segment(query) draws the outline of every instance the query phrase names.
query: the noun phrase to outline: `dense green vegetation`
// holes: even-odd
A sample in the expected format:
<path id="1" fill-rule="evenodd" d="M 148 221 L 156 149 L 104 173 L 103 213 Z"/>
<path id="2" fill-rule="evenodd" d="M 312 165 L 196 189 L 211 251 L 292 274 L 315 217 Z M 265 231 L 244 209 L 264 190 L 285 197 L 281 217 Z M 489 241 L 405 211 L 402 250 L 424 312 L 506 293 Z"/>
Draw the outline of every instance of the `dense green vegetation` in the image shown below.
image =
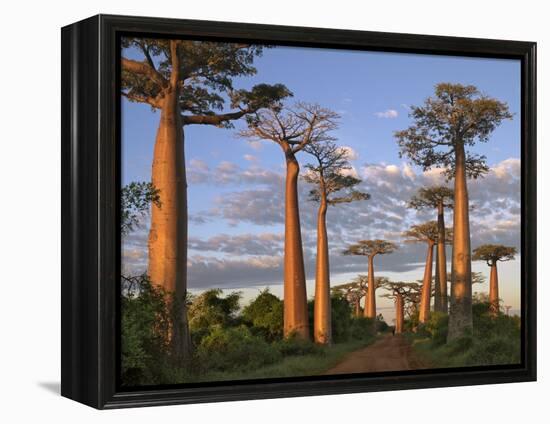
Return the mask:
<path id="1" fill-rule="evenodd" d="M 453 367 L 491 365 L 516 364 L 520 363 L 521 345 L 521 337 L 520 318 L 516 316 L 510 316 L 500 313 L 496 316 L 492 316 L 491 304 L 486 296 L 478 295 L 473 297 L 473 332 L 460 338 L 447 342 L 448 320 L 448 315 L 441 313 L 432 313 L 430 319 L 423 328 L 419 328 L 416 334 L 410 336 L 413 340 L 413 345 L 418 354 L 427 359 L 432 367 Z"/>
<path id="2" fill-rule="evenodd" d="M 319 345 L 296 337 L 283 338 L 283 301 L 265 289 L 241 309 L 241 293 L 235 292 L 224 295 L 220 289 L 208 290 L 196 296 L 188 296 L 187 305 L 190 332 L 194 348 L 194 355 L 189 361 L 183 362 L 172 356 L 168 341 L 171 321 L 166 302 L 167 294 L 144 275 L 123 280 L 122 303 L 122 381 L 128 386 L 205 381 L 282 377 L 320 374 L 337 364 L 345 354 L 371 343 L 375 338 L 376 332 L 385 331 L 389 328 L 382 319 L 354 318 L 348 301 L 337 294 L 331 298 L 334 344 L 330 346 Z M 313 302 L 309 302 L 310 313 L 313 313 Z"/>

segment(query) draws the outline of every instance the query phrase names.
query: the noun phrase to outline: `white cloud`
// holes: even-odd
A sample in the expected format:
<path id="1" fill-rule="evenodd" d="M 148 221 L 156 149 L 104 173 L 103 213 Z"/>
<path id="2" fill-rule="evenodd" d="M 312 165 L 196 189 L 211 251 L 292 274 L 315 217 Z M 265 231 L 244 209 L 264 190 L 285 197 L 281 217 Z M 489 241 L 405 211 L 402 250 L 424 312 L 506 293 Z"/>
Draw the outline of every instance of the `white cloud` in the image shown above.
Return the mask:
<path id="1" fill-rule="evenodd" d="M 242 157 L 246 160 L 250 162 L 254 162 L 258 161 L 258 158 L 256 156 L 248 154 L 246 154 Z"/>
<path id="2" fill-rule="evenodd" d="M 205 173 L 206 182 L 220 185 L 231 190 L 220 193 L 209 210 L 195 213 L 205 221 L 235 226 L 228 234 L 216 234 L 204 239 L 199 233 L 189 235 L 190 263 L 190 287 L 239 287 L 281 282 L 284 223 L 284 170 L 277 171 L 267 170 L 253 165 L 245 169 L 226 163 Z M 378 258 L 377 269 L 383 272 L 400 272 L 415 269 L 426 253 L 421 245 L 402 245 L 401 233 L 414 224 L 435 219 L 435 211 L 427 210 L 416 211 L 408 208 L 407 203 L 420 187 L 446 183 L 439 168 L 423 172 L 407 164 L 385 164 L 366 164 L 357 169 L 362 180 L 357 189 L 371 194 L 371 199 L 330 207 L 327 216 L 332 273 L 336 274 L 348 272 L 364 272 L 366 268 L 363 258 L 344 256 L 339 254 L 346 245 L 361 239 L 384 238 L 401 244 L 398 253 Z M 493 165 L 486 177 L 468 181 L 470 200 L 476 207 L 470 214 L 473 248 L 484 243 L 500 243 L 520 248 L 520 160 L 512 158 Z M 308 278 L 313 278 L 315 269 L 317 203 L 308 201 L 310 185 L 299 181 L 300 211 L 305 262 Z M 141 228 L 124 238 L 123 269 L 143 272 L 146 268 L 148 221 Z M 452 224 L 452 211 L 446 211 L 447 226 Z M 261 234 L 249 232 L 256 226 L 263 227 Z M 205 168 L 199 163 L 194 163 L 195 168 Z M 249 229 L 238 232 L 250 225 Z"/>
<path id="3" fill-rule="evenodd" d="M 380 112 L 376 112 L 375 115 L 376 116 L 379 118 L 383 118 L 390 119 L 397 118 L 398 116 L 399 115 L 397 110 L 393 109 L 387 109 L 386 111 Z"/>
<path id="4" fill-rule="evenodd" d="M 344 151 L 346 155 L 346 159 L 349 160 L 357 160 L 359 157 L 359 155 L 352 147 L 348 146 L 342 146 L 338 148 L 340 151 Z"/>

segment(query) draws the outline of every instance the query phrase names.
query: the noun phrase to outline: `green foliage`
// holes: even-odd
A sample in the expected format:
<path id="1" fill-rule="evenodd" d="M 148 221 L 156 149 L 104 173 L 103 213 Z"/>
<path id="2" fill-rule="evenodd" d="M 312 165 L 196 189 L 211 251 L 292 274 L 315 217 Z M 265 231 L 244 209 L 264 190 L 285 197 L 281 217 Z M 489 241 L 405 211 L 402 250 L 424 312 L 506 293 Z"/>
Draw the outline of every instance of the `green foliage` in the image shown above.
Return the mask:
<path id="1" fill-rule="evenodd" d="M 331 314 L 332 336 L 334 343 L 340 343 L 348 341 L 351 336 L 352 312 L 349 302 L 342 296 L 338 295 L 331 295 Z"/>
<path id="2" fill-rule="evenodd" d="M 210 370 L 216 370 L 233 371 L 241 369 L 254 369 L 264 365 L 271 364 L 280 360 L 280 353 L 264 340 L 260 337 L 253 335 L 247 326 L 241 325 L 237 327 L 224 328 L 218 325 L 212 328 L 210 333 L 202 339 L 200 344 L 197 349 L 198 361 L 199 366 L 203 369 Z"/>
<path id="3" fill-rule="evenodd" d="M 385 321 L 382 314 L 378 314 L 376 318 L 375 323 L 375 331 L 381 333 L 389 331 L 389 327 Z"/>
<path id="4" fill-rule="evenodd" d="M 303 149 L 317 160 L 317 164 L 307 164 L 306 168 L 310 171 L 301 177 L 307 182 L 315 186 L 310 192 L 309 199 L 316 202 L 320 202 L 324 197 L 329 205 L 334 205 L 342 203 L 348 203 L 359 200 L 366 200 L 370 199 L 370 194 L 355 190 L 355 188 L 362 180 L 351 175 L 345 175 L 345 171 L 350 170 L 351 166 L 349 162 L 349 151 L 335 144 L 332 139 L 329 138 L 321 142 L 311 143 Z M 337 197 L 333 197 L 332 194 L 343 191 L 344 195 Z"/>
<path id="5" fill-rule="evenodd" d="M 276 342 L 273 346 L 284 356 L 299 356 L 313 354 L 323 354 L 323 347 L 312 342 L 308 340 L 303 339 L 294 335 L 291 335 L 280 341 Z"/>
<path id="6" fill-rule="evenodd" d="M 400 148 L 400 156 L 407 156 L 412 162 L 426 170 L 436 167 L 442 167 L 447 169 L 447 178 L 453 178 L 455 170 L 455 150 L 474 145 L 478 142 L 487 142 L 491 134 L 503 120 L 512 118 L 507 104 L 484 95 L 474 86 L 448 83 L 440 83 L 435 86 L 435 95 L 425 100 L 424 104 L 420 106 L 412 106 L 409 116 L 413 119 L 414 124 L 405 130 L 396 132 L 395 136 Z M 466 151 L 466 171 L 469 178 L 477 178 L 488 172 L 486 157 Z"/>
<path id="7" fill-rule="evenodd" d="M 146 275 L 135 277 L 123 277 L 122 284 L 121 311 L 121 349 L 122 381 L 128 386 L 161 383 L 159 376 L 163 374 L 162 366 L 168 359 L 168 350 L 166 344 L 169 322 L 169 315 L 165 300 L 167 296 L 162 289 L 152 284 Z M 165 359 L 159 361 L 159 357 Z"/>
<path id="8" fill-rule="evenodd" d="M 454 201 L 454 191 L 450 188 L 446 186 L 433 186 L 429 187 L 424 187 L 419 189 L 416 195 L 413 196 L 409 202 L 408 206 L 415 209 L 436 208 L 440 205 L 445 208 L 452 208 Z"/>
<path id="9" fill-rule="evenodd" d="M 375 239 L 377 240 L 361 240 L 355 244 L 350 245 L 343 253 L 345 255 L 355 255 L 368 256 L 382 254 L 391 254 L 398 248 L 396 244 L 385 240 Z"/>
<path id="10" fill-rule="evenodd" d="M 417 348 L 424 351 L 431 359 L 435 366 L 449 367 L 512 364 L 520 363 L 521 345 L 520 317 L 510 317 L 500 313 L 497 317 L 492 317 L 490 313 L 490 304 L 482 296 L 474 297 L 473 310 L 473 330 L 472 334 L 445 343 L 448 321 L 448 317 L 443 314 L 433 313 L 425 328 L 429 334 L 429 339 L 416 344 Z"/>
<path id="11" fill-rule="evenodd" d="M 250 326 L 252 331 L 260 335 L 268 341 L 273 341 L 281 339 L 283 334 L 283 302 L 276 296 L 270 293 L 268 287 L 259 294 L 259 295 L 243 308 L 242 315 L 243 321 Z"/>
<path id="12" fill-rule="evenodd" d="M 496 264 L 497 261 L 509 261 L 515 259 L 515 255 L 517 254 L 517 250 L 515 247 L 511 247 L 502 245 L 485 244 L 480 246 L 473 250 L 472 255 L 472 260 L 477 261 L 486 261 L 489 266 Z"/>
<path id="13" fill-rule="evenodd" d="M 161 207 L 160 196 L 160 191 L 154 187 L 152 183 L 148 182 L 132 182 L 121 189 L 121 234 L 124 235 L 134 230 L 139 224 L 139 218 L 144 216 L 148 211 L 151 204 L 154 203 L 156 206 Z"/>
<path id="14" fill-rule="evenodd" d="M 163 94 L 170 89 L 171 79 L 176 61 L 179 61 L 179 107 L 183 113 L 182 118 L 183 124 L 209 124 L 228 128 L 232 127 L 231 121 L 263 108 L 280 109 L 282 99 L 293 95 L 283 84 L 257 84 L 250 90 L 236 90 L 233 86 L 234 78 L 253 75 L 257 72 L 253 65 L 255 57 L 260 56 L 264 47 L 259 45 L 186 40 L 168 40 L 124 37 L 122 41 L 123 53 L 125 57 L 130 50 L 134 55 L 140 55 L 142 60 L 132 60 L 122 57 L 121 83 L 122 93 L 129 101 L 149 104 L 153 109 L 161 107 Z M 230 106 L 236 111 L 232 114 L 215 114 L 224 109 L 227 97 L 230 102 Z M 194 119 L 188 117 L 217 117 L 213 120 Z"/>
<path id="15" fill-rule="evenodd" d="M 429 333 L 435 346 L 440 346 L 446 343 L 448 328 L 448 315 L 442 312 L 434 311 L 430 313 L 429 319 L 425 326 L 426 331 Z"/>
<path id="16" fill-rule="evenodd" d="M 189 326 L 193 340 L 196 345 L 200 344 L 203 337 L 210 333 L 211 329 L 218 326 L 223 327 L 237 324 L 237 313 L 239 309 L 240 292 L 233 292 L 222 298 L 222 290 L 218 289 L 210 289 L 191 299 L 191 303 L 188 308 L 188 316 Z"/>
<path id="17" fill-rule="evenodd" d="M 430 221 L 428 222 L 411 226 L 410 230 L 408 230 L 402 233 L 402 236 L 406 238 L 405 242 L 409 243 L 426 242 L 431 242 L 436 243 L 438 236 L 438 223 L 435 221 Z"/>
<path id="18" fill-rule="evenodd" d="M 360 317 L 355 317 L 352 319 L 351 330 L 351 335 L 352 339 L 359 340 L 367 340 L 373 337 L 376 333 L 376 320 L 372 318 Z"/>

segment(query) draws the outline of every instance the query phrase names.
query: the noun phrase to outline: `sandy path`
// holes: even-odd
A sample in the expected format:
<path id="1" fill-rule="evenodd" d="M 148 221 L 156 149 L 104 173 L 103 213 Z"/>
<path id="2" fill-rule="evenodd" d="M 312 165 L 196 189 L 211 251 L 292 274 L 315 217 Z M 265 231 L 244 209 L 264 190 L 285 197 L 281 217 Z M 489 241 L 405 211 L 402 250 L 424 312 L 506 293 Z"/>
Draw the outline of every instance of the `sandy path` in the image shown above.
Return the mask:
<path id="1" fill-rule="evenodd" d="M 411 344 L 403 337 L 398 335 L 394 336 L 389 334 L 371 345 L 348 354 L 340 363 L 326 372 L 328 374 L 363 373 L 385 371 L 396 371 L 426 368 L 415 356 Z"/>

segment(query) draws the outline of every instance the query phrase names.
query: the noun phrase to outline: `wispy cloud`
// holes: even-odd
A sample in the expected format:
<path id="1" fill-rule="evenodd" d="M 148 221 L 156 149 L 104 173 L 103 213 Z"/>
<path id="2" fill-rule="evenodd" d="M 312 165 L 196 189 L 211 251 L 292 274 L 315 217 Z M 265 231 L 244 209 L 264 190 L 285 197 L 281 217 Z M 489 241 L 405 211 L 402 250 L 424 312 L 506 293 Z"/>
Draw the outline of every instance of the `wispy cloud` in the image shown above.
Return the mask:
<path id="1" fill-rule="evenodd" d="M 197 184 L 209 184 L 234 189 L 222 193 L 213 199 L 209 209 L 189 215 L 192 224 L 223 222 L 231 228 L 225 233 L 215 233 L 204 238 L 196 227 L 189 235 L 189 288 L 223 287 L 227 288 L 281 283 L 283 270 L 282 259 L 284 236 L 284 173 L 263 169 L 253 165 L 245 168 L 224 161 L 215 166 L 205 167 L 201 161 L 194 161 L 190 169 L 189 177 Z M 371 200 L 345 204 L 330 208 L 328 229 L 331 253 L 331 269 L 334 275 L 365 271 L 365 261 L 359 257 L 342 256 L 341 251 L 350 243 L 361 239 L 378 238 L 388 239 L 400 244 L 399 253 L 380 258 L 378 268 L 381 272 L 407 272 L 417 269 L 425 254 L 424 246 L 403 244 L 401 235 L 410 225 L 435 219 L 435 210 L 418 211 L 407 208 L 407 201 L 422 187 L 446 183 L 441 169 L 422 171 L 407 164 L 365 163 L 352 171 L 363 180 L 356 189 L 370 193 Z M 521 205 L 519 196 L 521 167 L 519 158 L 510 158 L 492 165 L 486 177 L 468 181 L 470 199 L 475 206 L 470 215 L 473 247 L 486 243 L 500 243 L 520 248 Z M 316 254 L 316 231 L 318 204 L 307 200 L 311 186 L 302 182 L 298 185 L 305 265 L 308 278 L 314 278 Z M 147 264 L 148 218 L 143 218 L 143 225 L 123 240 L 123 270 L 131 275 L 146 271 Z M 447 211 L 447 223 L 452 223 L 452 211 Z M 247 225 L 251 225 L 248 231 L 240 232 Z"/>
<path id="2" fill-rule="evenodd" d="M 376 112 L 375 114 L 378 118 L 382 118 L 389 119 L 397 118 L 399 114 L 398 113 L 396 110 L 392 109 L 387 109 L 386 111 L 380 112 Z"/>

